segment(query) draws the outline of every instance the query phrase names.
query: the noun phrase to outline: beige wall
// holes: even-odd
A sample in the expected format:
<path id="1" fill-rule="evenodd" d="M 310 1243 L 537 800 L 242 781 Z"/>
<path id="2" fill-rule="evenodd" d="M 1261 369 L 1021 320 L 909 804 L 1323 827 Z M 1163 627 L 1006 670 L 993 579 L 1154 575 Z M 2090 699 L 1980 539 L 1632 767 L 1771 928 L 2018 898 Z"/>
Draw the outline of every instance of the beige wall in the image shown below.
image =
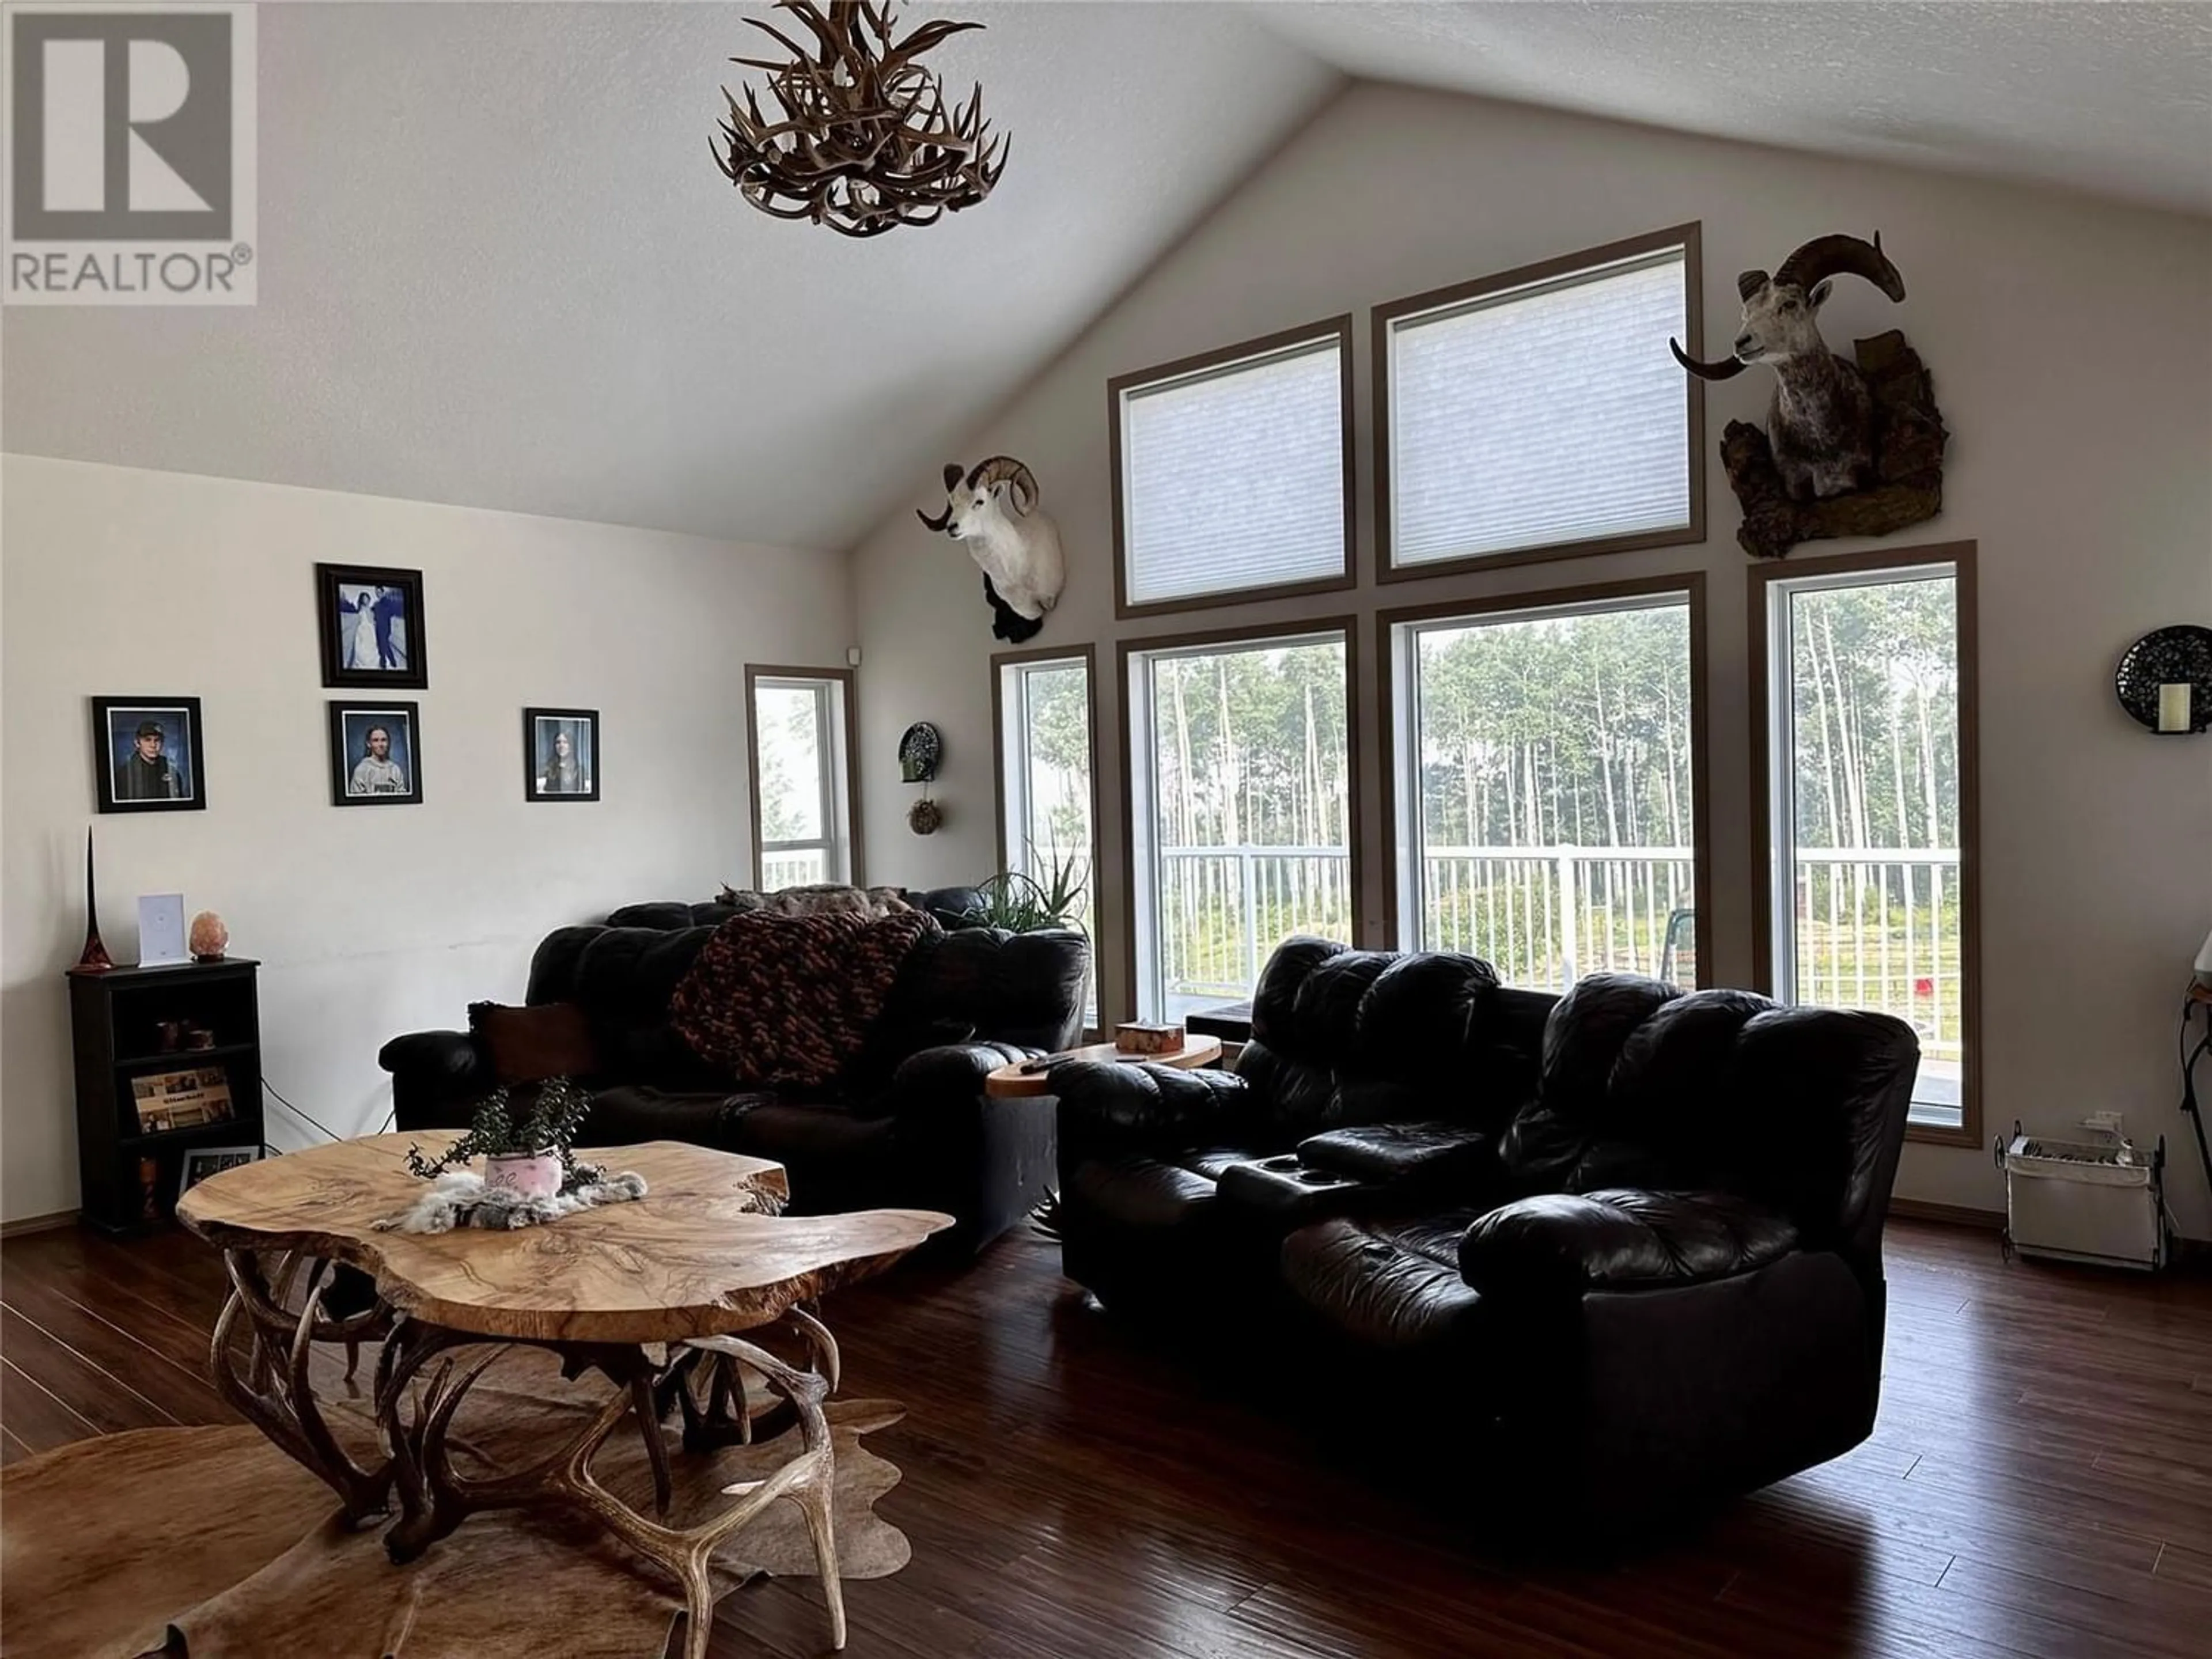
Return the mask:
<path id="1" fill-rule="evenodd" d="M 1727 337 L 1739 267 L 1774 264 L 1800 240 L 1826 231 L 1881 232 L 1911 291 L 1902 308 L 1846 279 L 1824 315 L 1832 343 L 1900 325 L 1929 362 L 1953 435 L 1945 514 L 1897 544 L 1972 538 L 1980 544 L 1985 1108 L 1988 1126 L 2067 1127 L 2090 1109 L 2121 1109 L 2135 1133 L 2168 1137 L 2173 1203 L 2191 1236 L 2212 1237 L 2212 1213 L 2179 1109 L 2172 1023 L 2190 962 L 2212 921 L 2212 738 L 2157 741 L 2130 724 L 2112 702 L 2111 669 L 2125 644 L 2152 626 L 2212 615 L 2212 224 L 2055 195 L 1773 151 L 1410 90 L 1361 85 L 1330 107 L 956 457 L 1012 453 L 1033 465 L 1069 554 L 1068 591 L 1036 643 L 1097 641 L 1108 674 L 1115 638 L 1374 609 L 1366 307 L 1691 219 L 1703 222 L 1708 337 Z M 1104 387 L 1109 376 L 1352 309 L 1357 313 L 1360 592 L 1122 623 L 1114 621 Z M 872 769 L 864 800 L 872 864 L 895 880 L 968 880 L 995 861 L 987 611 L 965 556 L 900 513 L 856 550 L 854 578 L 864 659 L 863 753 L 887 754 L 905 721 L 927 717 L 945 730 L 944 830 L 918 842 L 902 823 L 913 793 Z M 1688 569 L 1711 574 L 1712 911 L 1703 933 L 1718 978 L 1745 983 L 1752 968 L 1744 558 L 1732 541 L 1738 515 L 1715 456 L 1709 468 L 1709 544 L 1391 586 L 1392 605 Z M 1899 1190 L 1920 1199 L 1994 1209 L 2003 1194 L 1987 1152 L 1910 1147 Z M 1126 917 L 1119 793 L 1108 787 L 1101 870 L 1107 1012 L 1118 1012 Z M 1769 377 L 1747 374 L 1708 398 L 1709 447 L 1729 417 L 1760 418 Z M 1358 801 L 1360 834 L 1380 845 L 1380 766 L 1370 759 Z M 1381 939 L 1382 860 L 1369 860 L 1360 922 L 1365 943 Z M 1379 738 L 1370 649 L 1362 718 L 1370 757 Z M 1119 771 L 1113 720 L 1100 720 L 1104 774 Z M 931 477 L 915 478 L 915 504 L 940 506 Z"/>
<path id="2" fill-rule="evenodd" d="M 546 930 L 634 899 L 703 896 L 750 867 L 742 673 L 745 659 L 841 664 L 853 633 L 846 562 L 834 555 L 732 544 L 606 526 L 9 455 L 0 466 L 0 622 L 4 623 L 4 730 L 0 732 L 0 1218 L 20 1219 L 73 1206 L 77 1184 L 64 970 L 82 943 L 84 828 L 97 825 L 103 934 L 119 961 L 136 958 L 135 894 L 182 890 L 188 910 L 219 909 L 238 953 L 261 958 L 265 1076 L 274 1088 L 338 1133 L 374 1129 L 389 1106 L 376 1049 L 398 1031 L 461 1024 L 471 999 L 520 1000 L 530 952 Z M 420 703 L 423 805 L 343 811 L 329 804 L 325 703 L 310 573 L 317 561 L 399 565 L 424 571 L 430 689 L 396 694 Z M 204 812 L 94 817 L 88 700 L 95 694 L 198 696 L 202 700 L 209 806 Z M 532 703 L 601 711 L 601 801 L 536 806 L 523 799 L 520 710 Z M 270 1133 L 282 1146 L 313 1139 L 272 1105 Z"/>

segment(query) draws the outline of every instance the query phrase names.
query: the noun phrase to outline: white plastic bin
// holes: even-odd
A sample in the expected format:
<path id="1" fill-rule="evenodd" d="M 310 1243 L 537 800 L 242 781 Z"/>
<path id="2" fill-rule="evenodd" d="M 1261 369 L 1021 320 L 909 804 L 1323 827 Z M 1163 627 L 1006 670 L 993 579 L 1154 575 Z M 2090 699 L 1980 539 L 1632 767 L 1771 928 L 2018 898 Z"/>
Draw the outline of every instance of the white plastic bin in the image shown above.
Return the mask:
<path id="1" fill-rule="evenodd" d="M 2073 1261 L 2154 1270 L 2166 1262 L 2166 1244 L 2160 1176 L 2164 1145 L 2148 1155 L 2123 1140 L 2073 1141 L 2026 1135 L 2016 1127 L 2011 1140 L 1997 1142 L 1998 1162 L 2008 1176 L 2008 1234 L 2014 1248 L 2027 1254 Z"/>

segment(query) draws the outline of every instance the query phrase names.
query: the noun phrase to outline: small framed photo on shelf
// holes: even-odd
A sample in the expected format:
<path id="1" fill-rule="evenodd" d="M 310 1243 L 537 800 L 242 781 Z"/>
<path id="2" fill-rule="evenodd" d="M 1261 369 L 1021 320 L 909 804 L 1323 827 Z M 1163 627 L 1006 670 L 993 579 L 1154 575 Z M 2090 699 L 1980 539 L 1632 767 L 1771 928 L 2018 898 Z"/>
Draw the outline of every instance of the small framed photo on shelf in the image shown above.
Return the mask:
<path id="1" fill-rule="evenodd" d="M 197 697 L 97 697 L 92 698 L 97 810 L 101 813 L 204 810 L 206 805 L 200 702 Z"/>
<path id="2" fill-rule="evenodd" d="M 421 690 L 428 688 L 422 578 L 420 570 L 318 563 L 314 568 L 324 686 Z"/>
<path id="3" fill-rule="evenodd" d="M 526 799 L 536 801 L 595 801 L 599 799 L 598 710 L 527 708 L 523 712 Z"/>
<path id="4" fill-rule="evenodd" d="M 418 731 L 418 710 L 416 703 L 332 701 L 329 708 L 332 803 L 337 806 L 418 804 L 422 800 Z"/>
<path id="5" fill-rule="evenodd" d="M 234 1167 L 261 1160 L 262 1150 L 258 1146 L 189 1148 L 182 1155 L 180 1179 L 177 1195 L 179 1199 L 201 1181 Z"/>

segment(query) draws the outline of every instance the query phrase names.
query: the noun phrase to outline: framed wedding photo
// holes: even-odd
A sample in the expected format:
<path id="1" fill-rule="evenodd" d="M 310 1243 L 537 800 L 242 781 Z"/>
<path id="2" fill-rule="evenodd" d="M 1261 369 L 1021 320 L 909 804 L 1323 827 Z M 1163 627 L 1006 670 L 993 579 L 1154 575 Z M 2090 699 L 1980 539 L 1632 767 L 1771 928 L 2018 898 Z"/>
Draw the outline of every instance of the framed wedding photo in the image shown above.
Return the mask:
<path id="1" fill-rule="evenodd" d="M 97 810 L 102 813 L 204 810 L 206 805 L 200 702 L 197 697 L 95 697 L 92 699 Z"/>
<path id="2" fill-rule="evenodd" d="M 411 702 L 371 702 L 333 700 L 329 705 L 332 805 L 342 806 L 418 804 L 422 800 L 417 705 Z"/>
<path id="3" fill-rule="evenodd" d="M 420 570 L 318 563 L 314 568 L 324 686 L 420 690 L 428 687 L 422 578 Z"/>
<path id="4" fill-rule="evenodd" d="M 599 711 L 591 709 L 526 708 L 523 712 L 526 799 L 533 801 L 595 801 L 599 799 L 598 729 Z"/>

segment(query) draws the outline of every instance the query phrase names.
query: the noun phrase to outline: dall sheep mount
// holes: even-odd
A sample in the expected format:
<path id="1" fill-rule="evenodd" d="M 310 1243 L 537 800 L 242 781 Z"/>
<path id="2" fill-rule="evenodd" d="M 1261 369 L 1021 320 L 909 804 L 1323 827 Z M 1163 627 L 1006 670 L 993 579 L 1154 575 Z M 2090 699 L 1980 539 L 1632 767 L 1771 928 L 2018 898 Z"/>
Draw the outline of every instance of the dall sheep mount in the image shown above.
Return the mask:
<path id="1" fill-rule="evenodd" d="M 1672 339 L 1669 348 L 1683 368 L 1709 382 L 1731 379 L 1755 362 L 1772 366 L 1777 379 L 1764 434 L 1747 422 L 1731 422 L 1723 437 L 1723 462 L 1746 515 L 1738 539 L 1747 553 L 1780 557 L 1798 541 L 1831 537 L 1883 534 L 1934 516 L 1941 506 L 1942 454 L 1947 436 L 1926 370 L 1897 331 L 1855 343 L 1855 362 L 1829 351 L 1816 319 L 1838 275 L 1858 275 L 1897 303 L 1905 299 L 1905 280 L 1881 248 L 1878 232 L 1872 242 L 1844 234 L 1820 236 L 1795 249 L 1775 273 L 1747 270 L 1736 279 L 1743 309 L 1730 357 L 1708 363 L 1692 358 Z"/>
<path id="2" fill-rule="evenodd" d="M 964 472 L 958 464 L 946 464 L 942 471 L 947 500 L 945 510 L 934 517 L 916 510 L 924 526 L 965 544 L 984 577 L 984 592 L 994 613 L 994 636 L 1018 644 L 1039 633 L 1044 614 L 1054 606 L 1064 586 L 1065 572 L 1060 535 L 1054 520 L 1036 510 L 1041 495 L 1034 476 L 1024 463 L 999 455 L 981 461 Z"/>

